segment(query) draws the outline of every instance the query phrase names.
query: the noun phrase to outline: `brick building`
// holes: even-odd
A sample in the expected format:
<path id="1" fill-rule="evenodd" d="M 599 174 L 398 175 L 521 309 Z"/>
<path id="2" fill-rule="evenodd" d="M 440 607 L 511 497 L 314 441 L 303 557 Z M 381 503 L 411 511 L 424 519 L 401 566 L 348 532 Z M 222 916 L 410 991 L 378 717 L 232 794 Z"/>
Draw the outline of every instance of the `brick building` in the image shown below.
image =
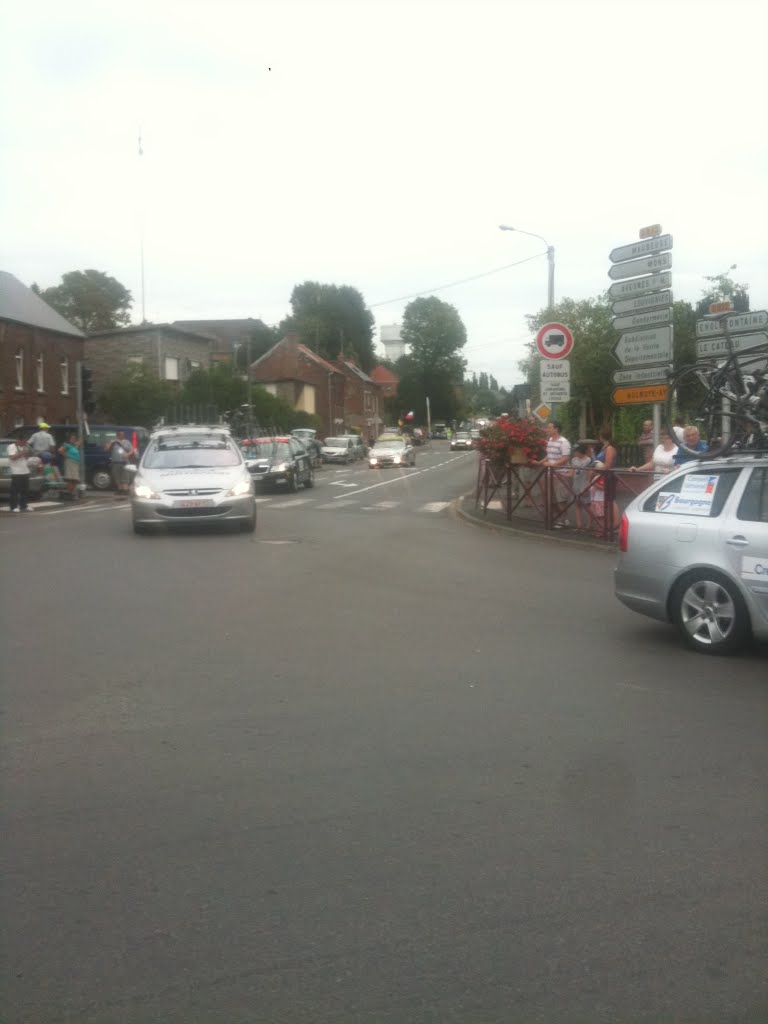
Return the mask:
<path id="1" fill-rule="evenodd" d="M 97 409 L 93 419 L 99 421 L 98 397 L 101 390 L 130 365 L 142 364 L 156 374 L 158 378 L 181 386 L 195 369 L 208 369 L 211 364 L 211 356 L 218 342 L 209 336 L 169 324 L 140 326 L 96 332 L 89 335 L 85 342 L 85 362 L 92 373 L 92 384 L 97 403 Z"/>
<path id="2" fill-rule="evenodd" d="M 9 273 L 0 271 L 0 433 L 5 433 L 22 424 L 33 424 L 40 420 L 58 424 L 77 423 L 77 393 L 76 374 L 77 364 L 83 360 L 84 334 L 53 309 L 29 288 Z"/>
<path id="3" fill-rule="evenodd" d="M 378 436 L 383 422 L 383 401 L 382 388 L 352 360 L 340 358 L 333 362 L 345 376 L 345 395 L 344 414 L 345 426 L 350 427 L 360 432 L 367 438 Z"/>
<path id="4" fill-rule="evenodd" d="M 370 376 L 372 380 L 380 386 L 383 399 L 384 398 L 396 397 L 398 392 L 399 377 L 386 367 L 379 364 L 371 370 Z"/>

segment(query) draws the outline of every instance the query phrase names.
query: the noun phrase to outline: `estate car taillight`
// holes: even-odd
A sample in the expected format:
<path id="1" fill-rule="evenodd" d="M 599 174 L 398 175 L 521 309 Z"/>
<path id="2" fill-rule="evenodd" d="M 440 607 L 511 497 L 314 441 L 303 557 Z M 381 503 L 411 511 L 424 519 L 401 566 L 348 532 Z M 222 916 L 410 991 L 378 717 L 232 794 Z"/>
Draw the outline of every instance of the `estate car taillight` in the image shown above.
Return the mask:
<path id="1" fill-rule="evenodd" d="M 627 515 L 623 514 L 621 519 L 619 531 L 619 551 L 624 552 L 628 551 L 629 529 L 629 521 Z"/>

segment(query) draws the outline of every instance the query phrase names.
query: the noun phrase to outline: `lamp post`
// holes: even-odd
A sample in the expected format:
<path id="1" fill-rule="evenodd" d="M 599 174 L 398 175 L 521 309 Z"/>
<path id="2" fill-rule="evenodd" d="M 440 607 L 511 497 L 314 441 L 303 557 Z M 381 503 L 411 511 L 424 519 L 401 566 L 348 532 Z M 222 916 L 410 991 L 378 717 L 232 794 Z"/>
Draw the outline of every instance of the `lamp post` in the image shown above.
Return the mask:
<path id="1" fill-rule="evenodd" d="M 505 231 L 513 231 L 539 239 L 545 244 L 548 263 L 548 309 L 554 309 L 554 282 L 555 260 L 555 249 L 543 236 L 520 229 L 512 226 L 504 225 L 499 225 L 500 230 Z"/>

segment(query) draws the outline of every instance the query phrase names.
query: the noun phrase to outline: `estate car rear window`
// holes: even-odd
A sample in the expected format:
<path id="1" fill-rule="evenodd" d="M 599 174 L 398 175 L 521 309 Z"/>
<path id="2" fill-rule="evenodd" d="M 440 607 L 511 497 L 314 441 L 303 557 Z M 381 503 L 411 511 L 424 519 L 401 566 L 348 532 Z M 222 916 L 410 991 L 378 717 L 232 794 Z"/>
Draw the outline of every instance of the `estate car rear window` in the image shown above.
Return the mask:
<path id="1" fill-rule="evenodd" d="M 744 521 L 763 523 L 768 524 L 768 469 L 754 469 L 746 486 L 737 511 L 737 519 Z"/>
<path id="2" fill-rule="evenodd" d="M 241 461 L 238 451 L 230 441 L 217 437 L 180 437 L 162 438 L 152 442 L 144 457 L 143 466 L 148 469 L 164 469 L 229 467 L 238 465 Z"/>
<path id="3" fill-rule="evenodd" d="M 723 507 L 740 472 L 738 467 L 717 469 L 704 469 L 679 475 L 666 481 L 647 498 L 643 506 L 643 511 L 669 515 L 691 515 L 715 518 L 720 515 Z"/>

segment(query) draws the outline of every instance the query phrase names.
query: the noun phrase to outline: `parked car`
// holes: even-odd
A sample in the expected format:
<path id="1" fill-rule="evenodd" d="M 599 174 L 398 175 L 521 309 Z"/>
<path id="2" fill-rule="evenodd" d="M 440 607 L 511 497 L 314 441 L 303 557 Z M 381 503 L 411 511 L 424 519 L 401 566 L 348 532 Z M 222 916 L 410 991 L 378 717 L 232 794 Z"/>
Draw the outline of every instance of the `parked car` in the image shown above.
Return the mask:
<path id="1" fill-rule="evenodd" d="M 187 426 L 163 428 L 154 432 L 137 468 L 132 467 L 131 506 L 134 533 L 143 534 L 156 527 L 181 524 L 208 525 L 224 522 L 239 526 L 242 531 L 253 532 L 256 526 L 255 485 L 239 449 L 226 428 Z"/>
<path id="2" fill-rule="evenodd" d="M 146 448 L 150 434 L 146 428 L 134 425 L 93 424 L 89 426 L 84 446 L 86 483 L 98 490 L 107 490 L 112 487 L 111 460 L 108 447 L 115 438 L 118 431 L 122 430 L 127 440 L 136 444 L 140 453 Z M 71 433 L 78 433 L 77 424 L 57 424 L 49 426 L 49 432 L 54 438 L 57 449 L 66 441 Z M 14 436 L 29 435 L 38 429 L 36 425 L 17 428 L 12 432 Z"/>
<path id="3" fill-rule="evenodd" d="M 389 465 L 415 465 L 415 450 L 406 437 L 393 434 L 383 434 L 378 439 L 369 453 L 368 460 L 370 468 L 379 468 Z"/>
<path id="4" fill-rule="evenodd" d="M 340 438 L 347 438 L 351 440 L 355 458 L 359 460 L 364 460 L 368 452 L 368 448 L 362 438 L 359 434 L 351 434 L 347 435 L 341 435 Z"/>
<path id="5" fill-rule="evenodd" d="M 712 654 L 738 650 L 751 639 L 768 640 L 768 458 L 740 456 L 715 461 L 686 463 L 676 472 L 657 481 L 631 502 L 622 516 L 619 537 L 619 558 L 614 578 L 616 597 L 630 609 L 658 620 L 674 623 L 691 649 Z"/>
<path id="6" fill-rule="evenodd" d="M 323 462 L 332 463 L 340 463 L 347 464 L 356 460 L 356 452 L 352 440 L 350 436 L 327 437 L 322 447 L 322 456 Z"/>
<path id="7" fill-rule="evenodd" d="M 297 428 L 291 431 L 291 436 L 298 438 L 305 446 L 309 450 L 313 460 L 313 466 L 316 468 L 322 464 L 322 445 L 317 436 L 316 430 L 309 428 Z"/>
<path id="8" fill-rule="evenodd" d="M 0 499 L 5 503 L 9 500 L 10 492 L 11 463 L 8 454 L 8 445 L 16 442 L 17 438 L 0 438 Z M 37 458 L 31 457 L 28 464 L 30 469 L 29 484 L 29 490 L 30 496 L 39 497 L 45 488 L 45 481 L 41 468 L 41 461 Z"/>
<path id="9" fill-rule="evenodd" d="M 472 446 L 476 448 L 480 446 L 482 439 L 482 435 L 480 430 L 474 429 L 470 431 L 470 435 Z"/>
<path id="10" fill-rule="evenodd" d="M 284 487 L 291 491 L 295 492 L 300 484 L 310 488 L 314 486 L 314 471 L 311 454 L 299 439 L 291 436 L 254 438 L 243 441 L 241 446 L 248 470 L 257 484 L 272 487 Z"/>
<path id="11" fill-rule="evenodd" d="M 469 432 L 458 432 L 452 436 L 450 444 L 450 450 L 470 450 L 473 446 L 472 438 Z"/>

